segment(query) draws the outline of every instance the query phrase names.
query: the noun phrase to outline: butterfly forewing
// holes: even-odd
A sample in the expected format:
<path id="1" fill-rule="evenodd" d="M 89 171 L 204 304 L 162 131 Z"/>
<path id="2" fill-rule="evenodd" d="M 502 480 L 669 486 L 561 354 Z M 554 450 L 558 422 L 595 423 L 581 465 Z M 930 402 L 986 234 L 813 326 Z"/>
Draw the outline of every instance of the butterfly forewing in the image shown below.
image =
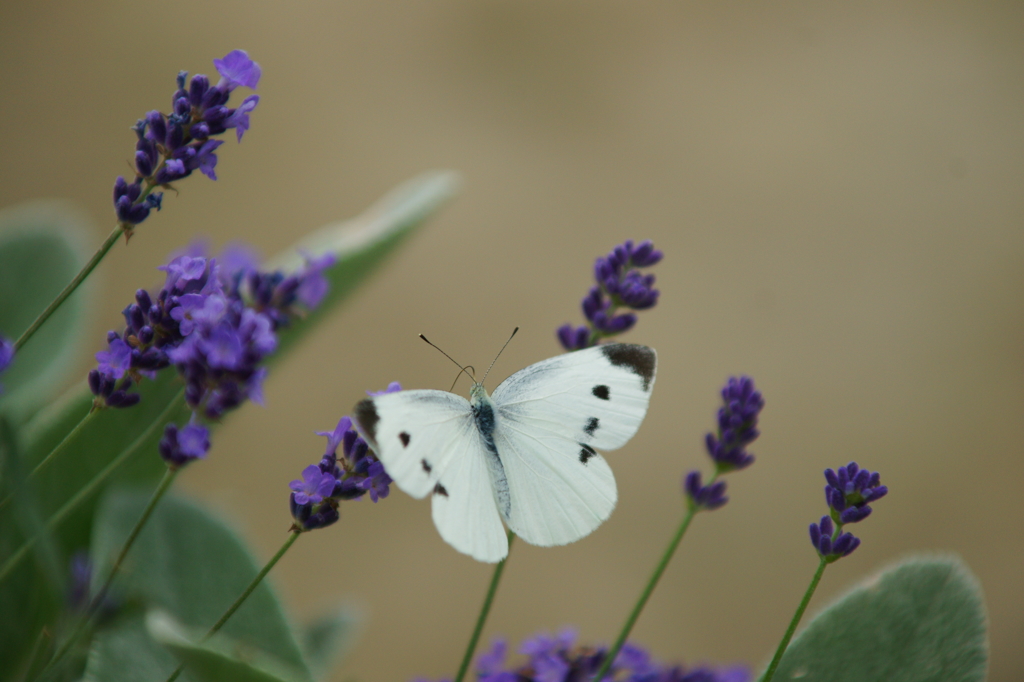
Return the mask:
<path id="1" fill-rule="evenodd" d="M 598 346 L 550 358 L 530 366 L 512 375 L 496 388 L 492 397 L 501 415 L 513 415 L 522 423 L 528 423 L 532 429 L 542 429 L 598 449 L 610 450 L 621 447 L 635 434 L 646 413 L 655 378 L 656 352 L 645 346 L 621 343 Z"/>
<path id="2" fill-rule="evenodd" d="M 510 509 L 505 518 L 511 529 L 531 544 L 548 545 L 566 544 L 585 536 L 607 519 L 616 504 L 616 490 L 613 473 L 596 449 L 614 449 L 622 446 L 634 435 L 646 413 L 656 369 L 656 354 L 651 348 L 629 344 L 609 344 L 551 358 L 521 370 L 504 381 L 491 396 L 498 412 L 495 440 L 509 486 Z"/>
<path id="3" fill-rule="evenodd" d="M 360 431 L 374 449 L 388 474 L 403 491 L 416 498 L 422 498 L 431 493 L 452 458 L 465 455 L 467 441 L 477 442 L 471 407 L 466 399 L 451 393 L 435 390 L 412 390 L 387 394 L 364 400 L 357 404 L 354 416 Z"/>

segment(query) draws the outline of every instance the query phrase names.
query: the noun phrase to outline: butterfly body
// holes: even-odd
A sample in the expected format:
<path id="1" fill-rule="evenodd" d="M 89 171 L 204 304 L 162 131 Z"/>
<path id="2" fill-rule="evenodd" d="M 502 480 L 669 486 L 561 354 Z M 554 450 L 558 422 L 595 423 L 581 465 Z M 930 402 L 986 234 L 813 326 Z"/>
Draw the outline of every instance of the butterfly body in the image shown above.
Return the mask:
<path id="1" fill-rule="evenodd" d="M 481 561 L 496 562 L 508 553 L 503 523 L 528 543 L 545 546 L 570 543 L 590 533 L 612 513 L 617 497 L 613 473 L 597 450 L 621 448 L 634 434 L 645 416 L 657 364 L 654 349 L 631 344 L 608 344 L 549 358 L 510 375 L 490 396 L 480 382 L 473 385 L 469 399 L 436 389 L 403 391 L 363 400 L 354 409 L 355 422 L 399 488 L 418 499 L 431 494 L 433 520 L 443 538 L 457 549 Z"/>

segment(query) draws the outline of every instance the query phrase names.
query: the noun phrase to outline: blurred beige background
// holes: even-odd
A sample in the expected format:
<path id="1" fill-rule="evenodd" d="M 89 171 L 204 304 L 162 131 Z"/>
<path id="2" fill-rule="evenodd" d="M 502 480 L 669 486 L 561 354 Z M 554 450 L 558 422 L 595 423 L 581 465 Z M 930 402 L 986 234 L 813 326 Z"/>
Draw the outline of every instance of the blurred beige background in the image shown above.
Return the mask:
<path id="1" fill-rule="evenodd" d="M 79 201 L 97 222 L 96 243 L 112 224 L 111 186 L 133 155 L 132 122 L 151 108 L 167 109 L 178 69 L 213 74 L 212 59 L 243 47 L 262 65 L 261 100 L 243 144 L 224 144 L 216 183 L 192 177 L 100 269 L 103 303 L 93 331 L 95 350 L 137 287 L 154 285 L 165 254 L 202 234 L 218 246 L 242 238 L 272 255 L 309 229 L 355 214 L 396 183 L 428 168 L 456 168 L 464 177 L 463 193 L 268 379 L 266 409 L 248 405 L 217 434 L 210 460 L 185 472 L 183 488 L 230 513 L 264 559 L 282 542 L 287 526 L 287 482 L 323 451 L 319 437 L 368 390 L 400 379 L 406 387 L 448 387 L 452 366 L 415 337 L 421 331 L 465 364 L 486 365 L 514 325 L 523 327 L 494 372 L 499 378 L 558 351 L 552 330 L 577 319 L 593 259 L 624 238 L 652 238 L 667 255 L 657 271 L 663 299 L 627 339 L 655 346 L 662 361 L 646 426 L 625 449 L 608 455 L 620 486 L 620 505 L 608 523 L 580 543 L 547 551 L 517 544 L 485 635 L 523 636 L 573 623 L 588 642 L 611 640 L 681 515 L 678 481 L 688 468 L 706 465 L 700 441 L 712 424 L 719 386 L 729 374 L 752 374 L 767 398 L 755 467 L 730 478 L 731 504 L 697 520 L 634 634 L 662 660 L 760 663 L 773 648 L 816 566 L 805 527 L 824 512 L 821 470 L 853 459 L 881 472 L 892 493 L 858 529 L 865 543 L 854 556 L 829 569 L 811 609 L 820 607 L 861 577 L 912 551 L 952 551 L 961 555 L 982 581 L 991 615 L 991 680 L 1018 680 L 1024 671 L 1021 522 L 1024 239 L 1024 5 L 1017 3 L 820 3 L 430 2 L 184 2 L 173 4 L 38 2 L 0 4 L 0 206 L 53 195 Z M 368 617 L 362 639 L 334 679 L 397 680 L 453 674 L 491 571 L 441 542 L 427 506 L 397 491 L 384 504 L 347 504 L 341 524 L 299 542 L 273 575 L 296 619 L 310 617 L 339 602 L 357 603 Z"/>

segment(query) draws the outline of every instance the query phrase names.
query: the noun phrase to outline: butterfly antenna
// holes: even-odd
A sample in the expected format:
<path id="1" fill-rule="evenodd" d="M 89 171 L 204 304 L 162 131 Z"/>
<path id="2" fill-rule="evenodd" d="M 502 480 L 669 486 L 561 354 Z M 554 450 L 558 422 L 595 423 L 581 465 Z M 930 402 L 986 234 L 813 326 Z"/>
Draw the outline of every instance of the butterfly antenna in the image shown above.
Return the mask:
<path id="1" fill-rule="evenodd" d="M 475 384 L 475 377 L 467 371 L 465 367 L 462 366 L 441 349 L 426 338 L 423 334 L 419 334 L 419 337 L 428 344 L 443 354 L 447 358 L 460 368 L 461 372 L 465 372 Z"/>
<path id="2" fill-rule="evenodd" d="M 452 385 L 449 390 L 449 392 L 453 392 L 456 385 L 459 377 L 461 376 L 462 372 L 460 371 L 457 375 Z M 475 373 L 475 368 L 471 365 L 467 365 L 466 367 L 473 370 L 474 375 Z"/>
<path id="3" fill-rule="evenodd" d="M 505 348 L 519 330 L 519 328 L 517 325 L 510 336 L 492 362 L 480 383 L 482 384 L 485 382 L 486 378 L 494 364 Z"/>

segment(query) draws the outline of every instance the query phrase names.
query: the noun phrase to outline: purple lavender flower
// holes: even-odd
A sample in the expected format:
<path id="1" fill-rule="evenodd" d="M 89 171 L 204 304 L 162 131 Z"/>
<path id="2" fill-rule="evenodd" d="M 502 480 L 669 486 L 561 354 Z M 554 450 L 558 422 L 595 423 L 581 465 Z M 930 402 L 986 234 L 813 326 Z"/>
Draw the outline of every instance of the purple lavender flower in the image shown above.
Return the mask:
<path id="1" fill-rule="evenodd" d="M 199 423 L 194 412 L 187 426 L 179 429 L 174 423 L 166 425 L 164 433 L 159 444 L 159 450 L 162 457 L 170 466 L 181 467 L 196 459 L 204 459 L 210 447 L 209 430 Z"/>
<path id="2" fill-rule="evenodd" d="M 858 522 L 866 518 L 873 511 L 868 504 L 885 496 L 888 491 L 887 487 L 880 484 L 880 473 L 860 468 L 854 461 L 836 471 L 827 468 L 824 473 L 828 485 L 824 488 L 826 501 L 830 508 L 830 515 L 822 517 L 819 523 L 810 525 L 810 536 L 813 544 L 821 557 L 830 563 L 850 554 L 860 545 L 860 540 L 849 533 L 842 533 L 845 524 Z"/>
<path id="3" fill-rule="evenodd" d="M 368 495 L 374 503 L 388 496 L 392 480 L 365 440 L 358 435 L 349 416 L 343 416 L 332 431 L 319 431 L 315 434 L 328 438 L 326 448 L 318 465 L 312 465 L 303 470 L 303 481 L 291 481 L 290 509 L 298 530 L 306 531 L 324 527 L 338 520 L 338 502 L 345 500 L 358 500 Z M 398 382 L 392 382 L 385 391 L 377 393 L 368 392 L 371 396 L 402 390 Z"/>
<path id="4" fill-rule="evenodd" d="M 859 468 L 855 461 L 835 471 L 827 468 L 824 473 L 827 483 L 825 490 L 826 501 L 832 510 L 832 514 L 837 522 L 843 524 L 859 522 L 871 514 L 872 508 L 867 504 L 885 496 L 888 491 L 887 487 L 880 484 L 880 474 Z"/>
<path id="5" fill-rule="evenodd" d="M 830 516 L 823 516 L 819 524 L 811 524 L 809 529 L 811 541 L 820 556 L 830 563 L 850 554 L 860 545 L 860 540 L 850 533 L 841 533 L 841 527 L 835 527 Z"/>
<path id="6" fill-rule="evenodd" d="M 255 89 L 261 74 L 260 68 L 244 51 L 236 50 L 213 63 L 223 78 L 213 87 L 205 75 L 195 75 L 187 85 L 188 73 L 180 72 L 177 78 L 177 89 L 172 98 L 171 112 L 150 111 L 133 128 L 137 136 L 135 159 L 136 180 L 130 183 L 120 176 L 115 183 L 114 194 L 115 211 L 126 237 L 130 237 L 134 227 L 145 220 L 153 208 L 160 210 L 162 194 L 152 189 L 186 178 L 197 170 L 216 181 L 217 149 L 224 141 L 211 138 L 235 127 L 239 142 L 250 124 L 249 117 L 259 100 L 256 95 L 249 96 L 236 108 L 229 108 L 227 104 L 234 89 L 242 85 Z"/>
<path id="7" fill-rule="evenodd" d="M 760 435 L 757 429 L 758 415 L 765 405 L 761 393 L 757 391 L 751 378 L 743 376 L 738 378 L 731 377 L 721 391 L 724 405 L 718 411 L 718 435 L 707 433 L 705 440 L 706 448 L 709 455 L 715 462 L 717 471 L 723 473 L 744 468 L 753 463 L 755 457 L 744 449 Z"/>
<path id="8" fill-rule="evenodd" d="M 69 569 L 69 578 L 67 592 L 67 602 L 71 610 L 76 611 L 84 610 L 88 605 L 90 597 L 90 592 L 92 577 L 92 564 L 86 551 L 78 551 L 71 557 Z"/>
<path id="9" fill-rule="evenodd" d="M 222 84 L 227 88 L 229 92 L 239 86 L 243 86 L 256 90 L 261 74 L 261 68 L 257 63 L 250 59 L 247 53 L 243 50 L 232 50 L 222 59 L 215 59 L 213 63 L 218 72 L 223 78 Z"/>
<path id="10" fill-rule="evenodd" d="M 0 375 L 14 362 L 15 350 L 14 343 L 0 334 Z M 0 395 L 3 391 L 3 387 L 0 383 Z"/>
<path id="11" fill-rule="evenodd" d="M 568 630 L 555 637 L 543 634 L 524 642 L 519 652 L 527 658 L 519 664 L 507 664 L 507 643 L 499 638 L 493 642 L 490 648 L 479 655 L 475 661 L 476 679 L 482 682 L 590 682 L 607 656 L 607 648 L 575 645 L 575 632 Z M 752 676 L 748 668 L 734 667 L 718 670 L 706 667 L 685 668 L 680 665 L 663 665 L 654 660 L 646 650 L 628 642 L 619 653 L 604 680 L 620 682 L 749 682 Z"/>
<path id="12" fill-rule="evenodd" d="M 311 503 L 316 504 L 332 494 L 337 481 L 332 474 L 323 472 L 319 466 L 311 465 L 302 471 L 302 480 L 294 480 L 290 483 L 290 487 L 294 494 L 295 502 L 300 505 Z"/>
<path id="13" fill-rule="evenodd" d="M 637 317 L 633 312 L 620 313 L 618 309 L 625 308 L 636 311 L 652 308 L 657 303 L 659 292 L 654 286 L 655 279 L 654 275 L 640 273 L 637 269 L 653 266 L 663 258 L 662 252 L 655 249 L 651 241 L 646 240 L 635 246 L 631 240 L 627 240 L 607 255 L 596 260 L 594 270 L 597 286 L 592 287 L 582 302 L 582 310 L 589 325 L 578 327 L 567 324 L 557 330 L 558 339 L 566 350 L 577 350 L 594 345 L 602 339 L 623 333 L 636 325 Z"/>
<path id="14" fill-rule="evenodd" d="M 685 476 L 684 487 L 691 509 L 713 510 L 722 506 L 729 500 L 724 494 L 726 487 L 725 481 L 718 481 L 706 486 L 702 486 L 702 478 L 699 471 L 691 471 Z"/>

